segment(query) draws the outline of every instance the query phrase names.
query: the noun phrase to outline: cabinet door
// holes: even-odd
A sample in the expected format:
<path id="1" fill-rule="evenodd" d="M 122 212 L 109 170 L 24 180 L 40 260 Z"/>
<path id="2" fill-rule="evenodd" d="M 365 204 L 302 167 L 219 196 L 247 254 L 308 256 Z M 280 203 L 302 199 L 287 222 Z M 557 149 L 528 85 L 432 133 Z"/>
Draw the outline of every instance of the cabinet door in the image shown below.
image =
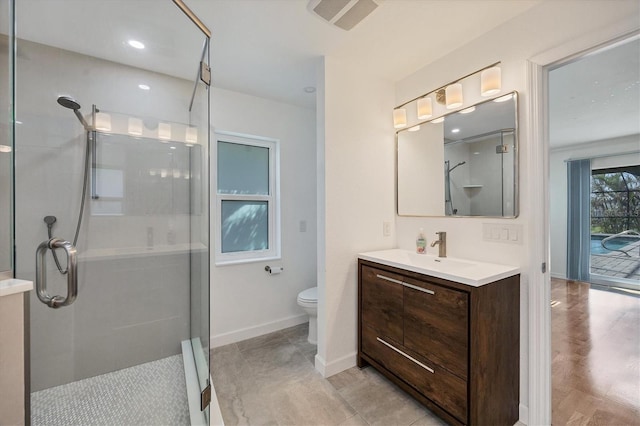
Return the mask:
<path id="1" fill-rule="evenodd" d="M 464 292 L 447 288 L 426 282 L 414 281 L 411 284 L 424 288 L 426 292 L 404 287 L 404 346 L 434 362 L 462 378 L 467 379 L 468 359 L 468 321 L 469 313 L 468 294 Z"/>
<path id="2" fill-rule="evenodd" d="M 459 377 L 434 364 L 430 364 L 425 360 L 407 350 L 403 347 L 387 340 L 382 336 L 377 335 L 376 331 L 366 326 L 362 326 L 362 347 L 364 351 L 399 378 L 457 418 L 462 422 L 466 424 L 467 416 L 467 382 Z"/>
<path id="3" fill-rule="evenodd" d="M 363 266 L 361 272 L 361 307 L 362 323 L 374 329 L 381 335 L 401 344 L 403 336 L 403 286 L 393 281 L 402 281 L 402 276 L 367 266 Z"/>

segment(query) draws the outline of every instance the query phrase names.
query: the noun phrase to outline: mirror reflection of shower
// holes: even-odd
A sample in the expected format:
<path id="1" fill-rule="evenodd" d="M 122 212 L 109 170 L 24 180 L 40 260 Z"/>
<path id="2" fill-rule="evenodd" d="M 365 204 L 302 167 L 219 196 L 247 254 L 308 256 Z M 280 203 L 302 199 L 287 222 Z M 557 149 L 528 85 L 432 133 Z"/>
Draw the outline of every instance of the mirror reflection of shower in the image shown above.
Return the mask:
<path id="1" fill-rule="evenodd" d="M 450 178 L 450 173 L 458 167 L 466 164 L 466 161 L 459 162 L 459 163 L 452 167 L 450 167 L 450 161 L 445 159 L 445 169 L 444 167 L 445 175 L 445 215 L 453 215 L 457 214 L 458 209 L 454 208 L 451 195 Z"/>

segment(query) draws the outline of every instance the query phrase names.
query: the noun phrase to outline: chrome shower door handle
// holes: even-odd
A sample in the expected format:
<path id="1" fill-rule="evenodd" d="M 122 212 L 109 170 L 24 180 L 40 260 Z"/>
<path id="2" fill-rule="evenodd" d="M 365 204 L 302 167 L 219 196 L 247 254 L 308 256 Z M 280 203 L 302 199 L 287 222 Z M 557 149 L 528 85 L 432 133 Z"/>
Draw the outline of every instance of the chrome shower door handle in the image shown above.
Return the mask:
<path id="1" fill-rule="evenodd" d="M 76 249 L 71 242 L 55 238 L 42 242 L 38 247 L 36 253 L 36 286 L 37 296 L 41 302 L 52 308 L 57 308 L 70 305 L 76 299 L 77 293 L 77 253 Z M 54 296 L 50 296 L 47 290 L 46 267 L 46 253 L 48 249 L 54 250 L 58 248 L 63 248 L 67 255 L 67 294 L 65 298 L 59 295 Z"/>

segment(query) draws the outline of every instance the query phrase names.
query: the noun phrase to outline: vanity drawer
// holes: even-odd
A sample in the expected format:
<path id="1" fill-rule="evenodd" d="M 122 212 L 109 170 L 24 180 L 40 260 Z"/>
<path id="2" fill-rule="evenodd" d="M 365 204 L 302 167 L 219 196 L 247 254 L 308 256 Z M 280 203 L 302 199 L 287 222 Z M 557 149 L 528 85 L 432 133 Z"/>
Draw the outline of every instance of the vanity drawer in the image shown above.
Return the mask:
<path id="1" fill-rule="evenodd" d="M 467 383 L 463 380 L 440 367 L 436 364 L 427 360 L 378 334 L 375 330 L 369 327 L 362 326 L 362 351 L 392 372 L 405 382 L 436 403 L 463 423 L 467 424 Z"/>
<path id="2" fill-rule="evenodd" d="M 377 330 L 379 334 L 387 337 L 398 342 L 402 342 L 403 336 L 403 286 L 393 281 L 401 281 L 402 276 L 367 266 L 363 266 L 361 272 L 362 276 L 361 297 L 361 313 L 362 323 Z"/>
<path id="3" fill-rule="evenodd" d="M 468 293 L 430 283 L 406 279 L 414 288 L 404 287 L 404 338 L 403 343 L 405 347 L 427 358 L 466 380 L 468 376 L 469 314 L 469 306 Z"/>

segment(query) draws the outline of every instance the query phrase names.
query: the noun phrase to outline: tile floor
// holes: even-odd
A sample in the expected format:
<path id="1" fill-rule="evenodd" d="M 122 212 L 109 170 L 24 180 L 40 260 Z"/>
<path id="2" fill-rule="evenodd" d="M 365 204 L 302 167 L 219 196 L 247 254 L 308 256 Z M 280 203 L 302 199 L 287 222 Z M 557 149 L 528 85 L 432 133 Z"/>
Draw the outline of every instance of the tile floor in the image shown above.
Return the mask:
<path id="1" fill-rule="evenodd" d="M 211 353 L 212 376 L 225 425 L 407 425 L 421 426 L 446 424 L 433 414 L 370 367 L 361 370 L 355 367 L 324 380 L 313 366 L 316 347 L 306 341 L 308 326 L 304 324 L 260 337 L 213 349 Z"/>
<path id="2" fill-rule="evenodd" d="M 121 425 L 190 425 L 182 354 L 170 357 L 32 393 L 31 398 L 31 426 L 73 426 L 102 425 L 106 426 Z"/>

